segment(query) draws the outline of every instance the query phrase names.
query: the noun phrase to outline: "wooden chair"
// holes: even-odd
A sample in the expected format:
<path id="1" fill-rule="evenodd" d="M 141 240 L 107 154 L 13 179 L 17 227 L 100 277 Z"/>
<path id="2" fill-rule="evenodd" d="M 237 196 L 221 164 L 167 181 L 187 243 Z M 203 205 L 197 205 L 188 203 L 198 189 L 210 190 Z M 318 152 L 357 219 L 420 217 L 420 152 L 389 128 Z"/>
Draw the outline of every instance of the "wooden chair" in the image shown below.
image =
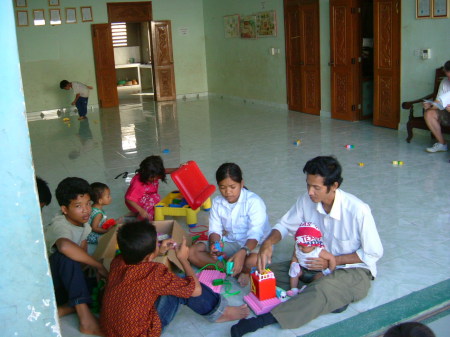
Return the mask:
<path id="1" fill-rule="evenodd" d="M 409 144 L 413 136 L 413 128 L 416 128 L 424 130 L 429 130 L 426 124 L 425 120 L 423 116 L 424 111 L 422 107 L 422 116 L 418 117 L 414 117 L 414 104 L 422 103 L 424 99 L 435 99 L 442 79 L 446 77 L 444 72 L 443 67 L 435 69 L 435 76 L 434 89 L 433 93 L 427 95 L 421 98 L 412 101 L 402 102 L 402 109 L 409 109 L 410 113 L 409 115 L 409 119 L 407 123 L 407 128 L 408 136 L 406 140 Z M 450 126 L 441 126 L 442 133 L 450 134 Z M 433 135 L 431 134 L 431 135 L 433 139 Z"/>

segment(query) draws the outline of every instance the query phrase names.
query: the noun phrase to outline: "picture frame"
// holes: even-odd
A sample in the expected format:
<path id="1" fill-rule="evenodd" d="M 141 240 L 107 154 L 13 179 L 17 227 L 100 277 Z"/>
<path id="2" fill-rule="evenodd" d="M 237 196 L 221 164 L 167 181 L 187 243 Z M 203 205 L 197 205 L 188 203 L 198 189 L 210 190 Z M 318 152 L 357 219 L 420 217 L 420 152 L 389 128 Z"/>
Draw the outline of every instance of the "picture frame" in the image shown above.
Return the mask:
<path id="1" fill-rule="evenodd" d="M 23 7 L 27 7 L 27 0 L 15 0 L 15 3 L 16 7 L 23 8 Z"/>
<path id="2" fill-rule="evenodd" d="M 225 38 L 238 38 L 240 35 L 240 16 L 237 14 L 233 14 L 235 15 L 230 15 L 224 16 L 224 24 Z"/>
<path id="3" fill-rule="evenodd" d="M 77 23 L 77 17 L 76 8 L 65 8 L 65 16 L 66 20 L 65 23 L 68 24 L 72 24 Z"/>
<path id="4" fill-rule="evenodd" d="M 240 21 L 240 32 L 241 38 L 248 39 L 255 39 L 257 38 L 256 15 L 246 15 L 248 16 L 243 16 Z"/>
<path id="5" fill-rule="evenodd" d="M 448 18 L 448 13 L 449 1 L 447 0 L 433 0 L 433 4 L 432 9 L 433 7 L 432 13 L 432 17 L 435 18 Z"/>
<path id="6" fill-rule="evenodd" d="M 88 22 L 93 21 L 92 12 L 92 8 L 89 6 L 85 7 L 80 7 L 81 11 L 81 14 L 82 22 Z"/>
<path id="7" fill-rule="evenodd" d="M 62 23 L 61 18 L 61 14 L 60 9 L 49 9 L 50 16 L 49 21 L 50 21 L 50 25 L 59 25 Z"/>
<path id="8" fill-rule="evenodd" d="M 22 27 L 29 26 L 28 13 L 28 11 L 24 10 L 17 10 L 16 13 L 17 21 L 17 25 L 18 27 Z"/>
<path id="9" fill-rule="evenodd" d="M 277 36 L 277 32 L 276 11 L 274 10 L 270 11 L 268 11 L 257 13 L 257 37 L 275 37 Z"/>
<path id="10" fill-rule="evenodd" d="M 58 6 L 60 5 L 59 0 L 48 0 L 49 7 L 50 6 Z"/>
<path id="11" fill-rule="evenodd" d="M 45 16 L 44 9 L 37 9 L 33 10 L 33 22 L 35 26 L 39 26 L 44 25 L 46 24 L 45 20 Z"/>
<path id="12" fill-rule="evenodd" d="M 416 0 L 416 19 L 420 19 L 429 18 L 431 17 L 431 0 Z"/>

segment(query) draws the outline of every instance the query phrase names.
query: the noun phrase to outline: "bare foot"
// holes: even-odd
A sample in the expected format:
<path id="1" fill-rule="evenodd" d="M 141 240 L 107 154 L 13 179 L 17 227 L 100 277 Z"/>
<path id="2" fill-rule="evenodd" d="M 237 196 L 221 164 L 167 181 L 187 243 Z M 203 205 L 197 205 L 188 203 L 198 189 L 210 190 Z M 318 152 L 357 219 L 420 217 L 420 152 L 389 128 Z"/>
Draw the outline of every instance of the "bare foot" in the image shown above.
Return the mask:
<path id="1" fill-rule="evenodd" d="M 95 327 L 85 327 L 80 324 L 80 329 L 79 329 L 81 333 L 89 335 L 101 336 L 105 336 L 100 327 L 97 323 L 97 326 Z"/>
<path id="2" fill-rule="evenodd" d="M 218 323 L 242 319 L 247 317 L 249 315 L 250 311 L 247 305 L 248 304 L 244 304 L 240 306 L 227 306 L 225 309 L 224 314 L 215 322 Z"/>
<path id="3" fill-rule="evenodd" d="M 75 312 L 75 308 L 67 305 L 57 306 L 58 316 L 61 317 L 62 317 Z"/>
<path id="4" fill-rule="evenodd" d="M 238 278 L 238 280 L 237 280 L 241 287 L 244 287 L 248 285 L 250 280 L 250 278 L 249 274 L 245 273 L 241 273 Z"/>
<path id="5" fill-rule="evenodd" d="M 75 306 L 78 316 L 80 323 L 80 329 L 79 327 L 80 332 L 86 334 L 91 335 L 104 336 L 103 332 L 101 331 L 100 326 L 97 319 L 91 312 L 87 304 L 83 303 Z"/>
<path id="6" fill-rule="evenodd" d="M 83 120 L 88 118 L 84 116 L 83 116 L 82 116 L 77 119 L 79 120 Z"/>

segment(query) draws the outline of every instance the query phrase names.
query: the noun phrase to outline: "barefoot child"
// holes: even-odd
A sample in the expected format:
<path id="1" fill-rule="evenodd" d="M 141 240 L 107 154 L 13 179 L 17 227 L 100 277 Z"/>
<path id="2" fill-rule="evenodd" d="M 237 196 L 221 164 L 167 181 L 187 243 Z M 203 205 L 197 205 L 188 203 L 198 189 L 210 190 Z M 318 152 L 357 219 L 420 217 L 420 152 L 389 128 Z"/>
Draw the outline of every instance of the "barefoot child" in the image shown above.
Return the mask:
<path id="1" fill-rule="evenodd" d="M 175 169 L 165 169 L 162 158 L 159 156 L 152 155 L 144 159 L 141 163 L 136 175 L 132 179 L 125 196 L 125 202 L 128 209 L 138 216 L 139 220 L 144 219 L 153 220 L 154 216 L 154 207 L 161 199 L 158 193 L 159 184 L 159 180 L 166 182 L 166 173 L 169 173 Z"/>
<path id="2" fill-rule="evenodd" d="M 80 178 L 70 177 L 61 181 L 57 187 L 55 194 L 63 214 L 55 216 L 50 225 L 45 228 L 45 237 L 58 309 L 58 313 L 60 317 L 70 313 L 76 312 L 80 322 L 80 333 L 103 336 L 97 320 L 87 305 L 92 302 L 91 296 L 82 266 L 87 265 L 96 269 L 100 277 L 106 278 L 108 273 L 102 264 L 87 254 L 87 244 L 86 239 L 91 230 L 88 221 L 91 211 L 90 187 L 87 181 Z"/>
<path id="3" fill-rule="evenodd" d="M 195 312 L 203 316 L 210 322 L 222 322 L 240 319 L 245 317 L 250 313 L 248 308 L 245 304 L 238 307 L 228 307 L 226 299 L 198 281 L 198 279 L 188 261 L 189 249 L 184 238 L 182 243 L 177 247 L 176 254 L 185 271 L 186 277 L 181 278 L 169 271 L 164 264 L 153 262 L 154 258 L 160 254 L 165 254 L 174 244 L 171 239 L 164 240 L 158 248 L 156 228 L 146 220 L 124 224 L 118 231 L 118 243 L 121 253 L 112 261 L 110 272 L 103 299 L 102 308 L 100 317 L 101 325 L 107 336 L 111 337 L 128 336 L 159 336 L 163 328 L 168 325 L 175 315 L 180 304 L 186 305 Z"/>
<path id="4" fill-rule="evenodd" d="M 336 268 L 336 262 L 335 258 L 332 254 L 325 250 L 323 243 L 321 239 L 322 235 L 317 226 L 309 222 L 305 222 L 300 225 L 295 234 L 295 247 L 289 272 L 291 289 L 287 293 L 288 296 L 296 296 L 299 292 L 298 285 L 300 277 L 307 283 L 316 280 L 325 275 L 325 276 L 331 274 Z M 322 271 L 309 271 L 306 264 L 308 258 L 319 258 L 317 257 L 327 260 L 329 268 Z"/>
<path id="5" fill-rule="evenodd" d="M 216 173 L 216 179 L 221 195 L 214 198 L 209 219 L 209 242 L 200 242 L 191 247 L 190 262 L 199 268 L 208 264 L 217 262 L 219 253 L 216 247 L 218 242 L 223 241 L 223 251 L 228 261 L 234 261 L 233 276 L 238 276 L 238 281 L 242 287 L 249 283 L 249 273 L 252 267 L 256 266 L 256 260 L 259 244 L 266 238 L 271 229 L 266 211 L 266 207 L 263 201 L 259 196 L 245 188 L 240 167 L 233 163 L 225 163 L 220 166 Z"/>
<path id="6" fill-rule="evenodd" d="M 87 242 L 91 244 L 97 244 L 100 236 L 108 231 L 111 227 L 107 229 L 103 228 L 103 226 L 107 218 L 106 214 L 103 209 L 103 207 L 110 204 L 112 200 L 110 190 L 107 185 L 99 182 L 95 182 L 90 185 L 91 189 L 90 196 L 93 203 L 92 206 L 92 211 L 88 222 L 91 226 L 92 231 L 87 238 Z"/>

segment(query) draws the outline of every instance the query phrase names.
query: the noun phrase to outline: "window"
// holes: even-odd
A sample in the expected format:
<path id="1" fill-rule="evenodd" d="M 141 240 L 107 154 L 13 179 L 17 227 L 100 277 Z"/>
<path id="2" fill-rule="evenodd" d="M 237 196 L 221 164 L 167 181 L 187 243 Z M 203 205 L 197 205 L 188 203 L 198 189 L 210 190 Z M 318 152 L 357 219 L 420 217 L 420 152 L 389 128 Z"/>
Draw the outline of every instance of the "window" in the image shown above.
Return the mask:
<path id="1" fill-rule="evenodd" d="M 127 29 L 125 21 L 120 23 L 113 23 L 111 24 L 112 34 L 113 47 L 116 47 L 127 46 Z"/>

